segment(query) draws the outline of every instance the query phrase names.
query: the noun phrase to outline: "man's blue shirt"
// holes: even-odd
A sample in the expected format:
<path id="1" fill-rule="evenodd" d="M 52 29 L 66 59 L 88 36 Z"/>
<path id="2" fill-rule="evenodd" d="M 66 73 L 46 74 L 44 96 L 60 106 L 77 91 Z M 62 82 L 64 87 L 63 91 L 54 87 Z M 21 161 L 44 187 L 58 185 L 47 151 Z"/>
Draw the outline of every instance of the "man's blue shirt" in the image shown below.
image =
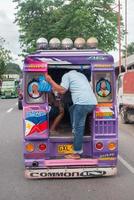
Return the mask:
<path id="1" fill-rule="evenodd" d="M 88 80 L 85 75 L 81 73 L 76 71 L 77 70 L 72 70 L 67 73 L 63 75 L 62 80 L 60 85 L 71 92 L 73 104 L 86 105 L 95 105 L 97 104 L 97 100 L 95 95 L 88 81 Z"/>

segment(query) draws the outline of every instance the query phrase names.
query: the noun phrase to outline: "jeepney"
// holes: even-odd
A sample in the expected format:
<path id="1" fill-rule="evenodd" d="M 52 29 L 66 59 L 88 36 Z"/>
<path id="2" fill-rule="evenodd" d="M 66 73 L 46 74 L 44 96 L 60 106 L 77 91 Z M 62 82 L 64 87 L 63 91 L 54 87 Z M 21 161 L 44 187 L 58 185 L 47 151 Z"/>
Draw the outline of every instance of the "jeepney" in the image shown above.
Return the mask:
<path id="1" fill-rule="evenodd" d="M 23 71 L 24 83 L 23 111 L 24 153 L 25 176 L 32 179 L 43 178 L 68 178 L 91 177 L 111 176 L 117 173 L 118 141 L 118 119 L 116 99 L 116 87 L 114 61 L 113 56 L 95 48 L 89 49 L 82 49 L 78 48 L 72 49 L 66 48 L 68 49 L 57 49 L 41 50 L 29 55 L 25 58 Z M 49 108 L 48 95 L 51 90 L 46 90 L 46 92 L 41 92 L 37 91 L 41 77 L 46 73 L 50 74 L 57 83 L 60 83 L 63 75 L 68 71 L 77 69 L 80 69 L 86 72 L 88 80 L 91 81 L 92 86 L 98 100 L 98 104 L 92 114 L 88 115 L 86 120 L 83 147 L 84 152 L 81 159 L 66 159 L 65 156 L 73 151 L 73 136 L 70 122 L 68 106 L 64 107 L 65 111 L 64 117 L 57 131 L 58 134 L 52 135 L 49 130 L 50 123 L 49 118 Z M 33 90 L 33 85 L 36 85 L 36 94 Z"/>

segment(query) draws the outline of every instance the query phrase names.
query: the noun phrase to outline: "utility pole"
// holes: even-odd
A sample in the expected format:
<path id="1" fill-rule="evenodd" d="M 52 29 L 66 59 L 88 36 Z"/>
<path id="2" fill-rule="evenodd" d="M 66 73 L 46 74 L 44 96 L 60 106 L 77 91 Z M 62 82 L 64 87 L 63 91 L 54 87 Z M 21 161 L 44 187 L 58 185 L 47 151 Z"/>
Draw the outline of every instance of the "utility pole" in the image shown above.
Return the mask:
<path id="1" fill-rule="evenodd" d="M 119 58 L 119 73 L 121 73 L 121 5 L 120 0 L 118 0 L 118 40 L 119 48 L 118 46 Z"/>
<path id="2" fill-rule="evenodd" d="M 127 39 L 128 41 L 128 36 L 127 23 L 127 0 L 125 0 L 125 52 L 126 50 L 125 55 L 125 71 L 127 71 L 127 55 L 128 57 L 127 53 L 128 43 Z"/>

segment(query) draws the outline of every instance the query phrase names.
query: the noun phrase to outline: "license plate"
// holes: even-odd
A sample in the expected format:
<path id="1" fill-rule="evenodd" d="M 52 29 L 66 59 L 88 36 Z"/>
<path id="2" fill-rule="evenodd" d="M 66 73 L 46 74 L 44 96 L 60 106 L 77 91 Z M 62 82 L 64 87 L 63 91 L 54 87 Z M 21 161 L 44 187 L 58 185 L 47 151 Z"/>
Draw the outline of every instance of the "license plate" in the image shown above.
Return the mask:
<path id="1" fill-rule="evenodd" d="M 58 153 L 63 154 L 73 153 L 73 145 L 71 144 L 66 144 L 64 145 L 58 145 Z"/>

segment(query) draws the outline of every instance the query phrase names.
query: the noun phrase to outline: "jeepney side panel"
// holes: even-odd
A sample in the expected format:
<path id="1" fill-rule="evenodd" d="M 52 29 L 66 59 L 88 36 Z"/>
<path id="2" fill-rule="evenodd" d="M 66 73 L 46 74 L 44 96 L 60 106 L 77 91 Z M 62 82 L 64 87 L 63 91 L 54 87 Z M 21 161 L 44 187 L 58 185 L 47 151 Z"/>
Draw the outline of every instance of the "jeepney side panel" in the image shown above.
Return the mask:
<path id="1" fill-rule="evenodd" d="M 111 96 L 108 97 L 110 98 L 105 98 L 101 100 L 101 98 L 99 95 L 98 101 L 98 105 L 94 111 L 93 116 L 93 139 L 92 148 L 93 152 L 92 156 L 95 158 L 98 158 L 99 163 L 97 164 L 100 166 L 116 166 L 117 162 L 118 150 L 118 116 L 117 109 L 116 94 L 116 90 L 114 70 L 113 65 L 110 66 L 112 67 L 106 68 L 102 68 L 98 66 L 98 67 L 93 66 L 92 69 L 93 69 L 92 74 L 94 92 L 97 93 L 96 91 L 96 87 L 98 82 L 98 79 L 96 82 L 96 73 L 100 74 L 111 73 L 109 81 L 110 83 L 110 79 L 112 80 L 111 89 Z M 112 145 L 112 143 L 116 145 L 115 149 L 111 150 L 108 148 L 111 143 Z M 98 143 L 102 143 L 103 145 L 102 149 L 97 149 L 96 146 Z M 105 111 L 102 110 L 106 109 L 105 110 Z"/>

